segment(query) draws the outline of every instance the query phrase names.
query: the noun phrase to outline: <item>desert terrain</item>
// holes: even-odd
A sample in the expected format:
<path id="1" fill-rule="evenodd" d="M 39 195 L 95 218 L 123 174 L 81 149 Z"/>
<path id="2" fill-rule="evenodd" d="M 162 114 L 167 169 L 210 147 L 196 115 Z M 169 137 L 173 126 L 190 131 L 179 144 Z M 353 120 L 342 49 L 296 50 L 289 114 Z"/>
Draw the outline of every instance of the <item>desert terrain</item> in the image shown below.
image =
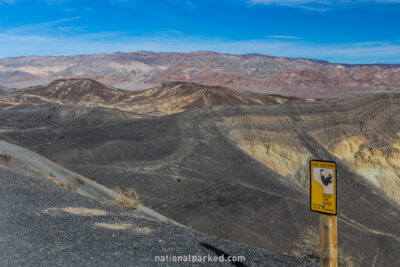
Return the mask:
<path id="1" fill-rule="evenodd" d="M 346 266 L 395 266 L 398 261 L 397 251 L 400 245 L 400 194 L 400 94 L 376 85 L 358 97 L 340 87 L 332 96 L 329 92 L 321 99 L 305 96 L 287 96 L 281 87 L 275 95 L 218 85 L 205 85 L 181 81 L 164 83 L 142 91 L 118 89 L 91 79 L 79 78 L 68 78 L 20 89 L 9 90 L 0 100 L 0 137 L 3 141 L 44 157 L 59 168 L 83 177 L 91 178 L 102 193 L 84 190 L 75 179 L 61 180 L 62 175 L 52 171 L 57 180 L 49 179 L 48 170 L 42 175 L 70 195 L 68 184 L 72 184 L 72 191 L 97 199 L 105 196 L 103 191 L 118 187 L 124 192 L 135 189 L 148 216 L 149 212 L 165 223 L 165 218 L 200 232 L 217 236 L 223 240 L 239 242 L 280 255 L 288 255 L 312 264 L 318 261 L 318 215 L 309 211 L 309 177 L 308 162 L 312 159 L 335 160 L 338 165 L 338 195 L 339 263 Z M 163 57 L 153 58 L 151 53 L 134 53 L 135 59 L 139 55 L 153 64 L 161 64 Z M 367 66 L 395 74 L 397 66 Z M 327 68 L 333 67 L 325 62 L 303 60 L 309 64 L 318 64 Z M 195 53 L 192 57 L 208 58 L 211 53 Z M 304 61 L 298 59 L 283 61 L 286 65 Z M 250 60 L 260 55 L 241 56 Z M 280 61 L 275 58 L 262 57 L 263 60 Z M 347 99 L 333 102 L 333 97 Z M 179 63 L 181 58 L 175 55 L 174 60 Z M 258 255 L 250 265 L 256 265 Z M 7 151 L 13 159 L 13 151 Z M 17 174 L 28 176 L 30 172 Z"/>

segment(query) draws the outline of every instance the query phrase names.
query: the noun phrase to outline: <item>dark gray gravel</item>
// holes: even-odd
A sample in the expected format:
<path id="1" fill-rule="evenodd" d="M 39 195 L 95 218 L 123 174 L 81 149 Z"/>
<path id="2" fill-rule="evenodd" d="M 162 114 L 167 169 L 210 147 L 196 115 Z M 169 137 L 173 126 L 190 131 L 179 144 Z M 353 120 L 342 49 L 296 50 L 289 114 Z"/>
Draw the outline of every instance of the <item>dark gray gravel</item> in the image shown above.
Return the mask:
<path id="1" fill-rule="evenodd" d="M 104 205 L 79 195 L 45 180 L 23 176 L 4 170 L 0 168 L 0 266 L 151 266 L 155 265 L 174 266 L 191 266 L 196 265 L 219 266 L 315 266 L 305 260 L 271 253 L 264 250 L 251 247 L 199 233 L 179 226 L 154 220 L 139 212 L 122 210 L 116 207 Z M 170 262 L 160 263 L 155 262 L 155 255 L 171 255 L 214 256 L 219 255 L 246 256 L 246 262 L 223 263 L 205 262 L 196 264 L 185 262 L 174 263 Z M 82 207 L 90 209 L 97 209 L 107 212 L 105 216 L 92 215 L 88 216 L 76 215 L 59 209 L 67 207 Z M 123 230 L 114 230 L 96 226 L 95 223 L 122 224 L 131 224 L 131 227 Z M 152 232 L 148 233 L 134 231 L 135 227 L 142 228 L 147 227 Z"/>

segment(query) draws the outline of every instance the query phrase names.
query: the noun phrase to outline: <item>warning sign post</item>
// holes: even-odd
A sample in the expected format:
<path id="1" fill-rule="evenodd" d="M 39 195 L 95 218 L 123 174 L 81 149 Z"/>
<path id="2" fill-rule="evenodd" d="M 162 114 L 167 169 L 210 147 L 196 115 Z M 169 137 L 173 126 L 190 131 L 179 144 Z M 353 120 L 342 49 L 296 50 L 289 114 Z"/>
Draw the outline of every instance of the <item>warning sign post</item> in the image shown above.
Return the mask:
<path id="1" fill-rule="evenodd" d="M 312 160 L 310 163 L 310 193 L 311 191 L 310 200 L 310 210 L 317 212 L 332 215 L 337 215 L 336 208 L 337 203 L 336 192 L 337 187 L 336 176 L 336 163 L 334 162 Z"/>
<path id="2" fill-rule="evenodd" d="M 336 218 L 337 210 L 337 178 L 336 163 L 332 161 L 312 160 L 310 162 L 310 209 L 311 211 L 320 213 L 319 225 L 320 233 L 320 266 L 337 267 L 337 216 Z"/>

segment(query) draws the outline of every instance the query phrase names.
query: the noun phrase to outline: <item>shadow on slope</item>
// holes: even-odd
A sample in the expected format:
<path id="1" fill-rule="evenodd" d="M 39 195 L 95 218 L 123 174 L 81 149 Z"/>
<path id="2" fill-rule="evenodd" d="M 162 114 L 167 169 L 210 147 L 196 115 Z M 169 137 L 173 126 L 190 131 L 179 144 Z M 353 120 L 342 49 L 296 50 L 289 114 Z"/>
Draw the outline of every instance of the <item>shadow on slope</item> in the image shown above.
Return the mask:
<path id="1" fill-rule="evenodd" d="M 0 224 L 2 234 L 0 240 L 0 266 L 30 266 L 34 265 L 63 266 L 85 266 L 114 265 L 128 266 L 133 264 L 144 265 L 169 265 L 171 260 L 156 262 L 156 257 L 192 255 L 207 260 L 210 251 L 202 245 L 206 243 L 213 247 L 217 247 L 231 255 L 244 255 L 246 265 L 257 266 L 263 264 L 289 266 L 316 266 L 306 260 L 275 254 L 263 250 L 209 236 L 150 217 L 144 211 L 132 211 L 122 210 L 114 206 L 102 205 L 96 200 L 84 197 L 38 177 L 32 171 L 32 167 L 45 163 L 47 159 L 13 145 L 0 143 L 0 151 L 12 154 L 11 161 L 4 163 L 0 160 Z M 230 266 L 229 262 L 207 262 L 211 266 Z M 64 169 L 50 162 L 47 167 L 54 171 Z M 15 164 L 20 165 L 16 173 Z M 96 199 L 98 194 L 90 195 Z M 68 175 L 68 171 L 64 170 L 64 174 Z M 107 189 L 103 188 L 103 194 Z"/>

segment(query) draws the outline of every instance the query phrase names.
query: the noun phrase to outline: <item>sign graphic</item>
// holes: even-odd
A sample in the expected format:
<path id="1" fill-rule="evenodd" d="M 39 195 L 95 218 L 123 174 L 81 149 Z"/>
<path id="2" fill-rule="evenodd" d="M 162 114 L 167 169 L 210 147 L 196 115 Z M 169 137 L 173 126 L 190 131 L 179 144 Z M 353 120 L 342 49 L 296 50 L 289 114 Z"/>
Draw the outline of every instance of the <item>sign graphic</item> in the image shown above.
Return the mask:
<path id="1" fill-rule="evenodd" d="M 337 215 L 337 187 L 336 166 L 335 162 L 328 161 L 310 160 L 310 207 L 311 211 L 332 215 Z"/>

